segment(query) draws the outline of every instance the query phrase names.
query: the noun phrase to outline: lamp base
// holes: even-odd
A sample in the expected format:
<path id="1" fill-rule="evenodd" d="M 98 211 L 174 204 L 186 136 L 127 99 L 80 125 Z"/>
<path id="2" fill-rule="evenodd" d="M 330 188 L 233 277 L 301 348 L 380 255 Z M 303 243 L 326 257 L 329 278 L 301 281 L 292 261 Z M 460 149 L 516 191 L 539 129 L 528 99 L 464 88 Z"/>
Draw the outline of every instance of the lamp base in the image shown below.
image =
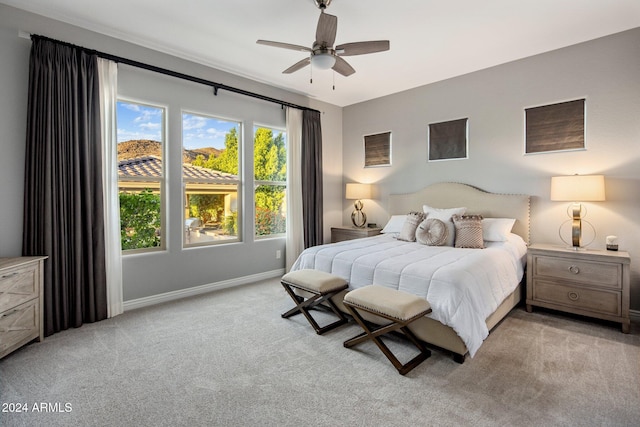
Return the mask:
<path id="1" fill-rule="evenodd" d="M 363 205 L 361 201 L 357 200 L 354 204 L 355 209 L 352 213 L 351 217 L 353 225 L 358 228 L 364 228 L 366 223 L 367 218 L 365 213 L 362 210 Z"/>
<path id="2" fill-rule="evenodd" d="M 558 230 L 558 235 L 564 244 L 566 244 L 568 249 L 579 250 L 586 250 L 586 247 L 590 245 L 595 239 L 596 233 L 594 226 L 586 220 L 582 219 L 574 220 L 576 219 L 569 219 L 561 224 Z M 588 241 L 584 242 L 582 238 L 587 236 Z M 570 233 L 570 238 L 568 239 L 564 237 Z M 569 231 L 567 225 L 571 223 Z M 589 227 L 583 227 L 583 224 L 587 226 Z M 563 237 L 563 231 L 565 232 Z"/>

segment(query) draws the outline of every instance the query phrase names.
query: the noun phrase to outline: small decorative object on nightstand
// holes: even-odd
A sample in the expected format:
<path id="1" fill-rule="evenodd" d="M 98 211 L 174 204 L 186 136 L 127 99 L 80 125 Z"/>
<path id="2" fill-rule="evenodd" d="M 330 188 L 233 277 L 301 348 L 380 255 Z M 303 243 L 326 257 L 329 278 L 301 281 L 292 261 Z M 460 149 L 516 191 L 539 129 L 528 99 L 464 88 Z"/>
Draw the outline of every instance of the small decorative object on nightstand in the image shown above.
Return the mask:
<path id="1" fill-rule="evenodd" d="M 351 226 L 343 226 L 339 227 L 331 227 L 331 242 L 333 243 L 342 241 L 355 239 L 374 236 L 380 234 L 382 228 L 358 228 Z"/>
<path id="2" fill-rule="evenodd" d="M 527 258 L 527 268 L 526 307 L 528 312 L 532 312 L 532 306 L 538 306 L 606 320 L 621 323 L 623 333 L 629 333 L 630 327 L 629 307 L 630 303 L 630 258 L 628 253 L 623 251 L 585 250 L 580 251 L 551 245 L 534 244 L 529 247 Z"/>

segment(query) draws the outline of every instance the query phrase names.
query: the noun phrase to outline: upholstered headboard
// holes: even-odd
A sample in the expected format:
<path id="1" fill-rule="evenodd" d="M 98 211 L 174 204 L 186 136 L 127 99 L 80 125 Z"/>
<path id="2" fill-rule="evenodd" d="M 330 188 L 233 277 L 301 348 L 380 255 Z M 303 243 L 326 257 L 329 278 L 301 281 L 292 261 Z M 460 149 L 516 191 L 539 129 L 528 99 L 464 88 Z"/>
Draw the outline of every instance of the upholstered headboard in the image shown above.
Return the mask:
<path id="1" fill-rule="evenodd" d="M 421 211 L 424 204 L 437 208 L 467 207 L 466 214 L 478 214 L 488 218 L 516 218 L 512 232 L 519 235 L 529 244 L 530 210 L 530 196 L 526 195 L 490 193 L 466 184 L 446 182 L 433 184 L 414 193 L 400 194 L 391 194 L 389 200 L 389 213 L 394 214 L 405 214 L 411 211 Z"/>

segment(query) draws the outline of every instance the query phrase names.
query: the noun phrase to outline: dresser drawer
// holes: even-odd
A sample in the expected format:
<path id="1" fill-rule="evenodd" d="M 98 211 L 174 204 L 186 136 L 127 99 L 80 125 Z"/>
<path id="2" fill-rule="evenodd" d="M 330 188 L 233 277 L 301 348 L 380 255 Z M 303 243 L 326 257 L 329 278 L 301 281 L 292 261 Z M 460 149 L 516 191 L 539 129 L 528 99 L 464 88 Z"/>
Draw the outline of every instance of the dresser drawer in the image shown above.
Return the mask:
<path id="1" fill-rule="evenodd" d="M 30 265 L 3 270 L 0 274 L 0 313 L 37 297 L 39 292 L 38 267 L 37 263 Z"/>
<path id="2" fill-rule="evenodd" d="M 39 336 L 39 300 L 35 299 L 6 311 L 0 314 L 0 357 L 13 350 L 25 344 Z"/>
<path id="3" fill-rule="evenodd" d="M 620 289 L 622 282 L 622 264 L 597 262 L 557 257 L 537 256 L 535 259 L 535 269 L 534 273 L 535 277 L 543 276 L 578 282 L 595 286 L 616 289 Z"/>
<path id="4" fill-rule="evenodd" d="M 550 303 L 603 314 L 609 314 L 615 316 L 621 316 L 621 293 L 617 292 L 587 288 L 554 282 L 549 282 L 539 279 L 534 281 L 533 292 L 533 298 L 537 301 Z"/>

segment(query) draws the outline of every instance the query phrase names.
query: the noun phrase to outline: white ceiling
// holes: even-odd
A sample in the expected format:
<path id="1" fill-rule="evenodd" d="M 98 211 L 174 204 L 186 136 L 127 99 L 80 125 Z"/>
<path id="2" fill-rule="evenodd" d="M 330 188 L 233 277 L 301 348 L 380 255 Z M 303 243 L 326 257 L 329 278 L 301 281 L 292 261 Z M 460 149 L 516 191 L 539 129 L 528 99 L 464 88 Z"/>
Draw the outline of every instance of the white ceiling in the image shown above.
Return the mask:
<path id="1" fill-rule="evenodd" d="M 303 58 L 305 53 L 255 44 L 258 38 L 311 47 L 314 40 L 319 11 L 312 0 L 184 0 L 180 1 L 136 0 L 0 0 L 6 4 L 214 67 L 226 71 L 340 106 L 345 106 L 611 34 L 640 26 L 640 0 L 334 0 L 326 11 L 338 17 L 337 44 L 359 41 L 389 39 L 391 48 L 386 52 L 345 58 L 357 71 L 346 78 L 331 71 L 315 70 L 310 84 L 310 66 L 290 75 L 281 74 L 283 70 Z"/>

